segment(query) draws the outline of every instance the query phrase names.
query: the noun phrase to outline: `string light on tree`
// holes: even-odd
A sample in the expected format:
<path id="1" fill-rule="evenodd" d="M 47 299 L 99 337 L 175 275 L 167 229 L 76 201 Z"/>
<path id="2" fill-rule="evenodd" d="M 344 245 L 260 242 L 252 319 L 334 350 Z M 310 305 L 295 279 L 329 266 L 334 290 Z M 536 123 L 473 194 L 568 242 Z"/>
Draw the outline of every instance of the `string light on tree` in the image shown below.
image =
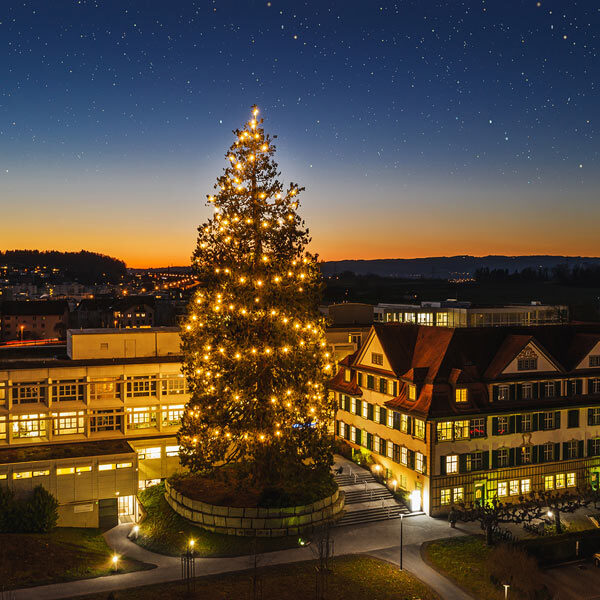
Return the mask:
<path id="1" fill-rule="evenodd" d="M 322 288 L 322 280 L 316 257 L 306 252 L 309 234 L 297 212 L 299 194 L 305 189 L 292 182 L 285 188 L 278 179 L 274 139 L 264 131 L 257 107 L 252 107 L 252 117 L 243 129 L 234 131 L 235 140 L 225 156 L 226 166 L 207 201 L 214 207 L 213 216 L 198 228 L 198 242 L 191 262 L 203 287 L 190 302 L 188 319 L 183 332 L 184 370 L 189 382 L 191 398 L 183 417 L 179 436 L 181 463 L 195 472 L 209 473 L 226 463 L 243 460 L 252 465 L 255 478 L 264 482 L 281 481 L 307 468 L 327 472 L 332 461 L 331 440 L 328 430 L 335 408 L 325 389 L 324 378 L 332 370 L 331 359 L 326 349 L 323 320 L 318 311 Z"/>

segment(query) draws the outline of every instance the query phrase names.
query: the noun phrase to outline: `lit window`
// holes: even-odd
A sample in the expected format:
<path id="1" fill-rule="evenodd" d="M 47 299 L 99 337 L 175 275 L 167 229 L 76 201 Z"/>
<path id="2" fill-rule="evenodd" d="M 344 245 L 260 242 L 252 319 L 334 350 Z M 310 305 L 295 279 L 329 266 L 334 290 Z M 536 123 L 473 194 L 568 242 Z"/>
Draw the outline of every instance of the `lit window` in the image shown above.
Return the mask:
<path id="1" fill-rule="evenodd" d="M 369 406 L 368 402 L 362 402 L 361 405 L 362 410 L 361 412 L 361 416 L 366 419 L 368 418 L 368 406 Z"/>
<path id="2" fill-rule="evenodd" d="M 400 463 L 406 466 L 408 463 L 408 450 L 405 446 L 401 447 L 400 456 Z"/>
<path id="3" fill-rule="evenodd" d="M 517 368 L 519 371 L 532 370 L 537 370 L 537 357 L 529 357 L 527 358 L 522 358 L 518 359 L 518 363 Z"/>
<path id="4" fill-rule="evenodd" d="M 416 451 L 415 456 L 415 470 L 418 472 L 423 473 L 424 471 L 424 457 L 422 453 Z"/>
<path id="5" fill-rule="evenodd" d="M 458 503 L 464 501 L 464 488 L 462 487 L 458 487 L 453 489 L 453 501 L 454 503 Z"/>
<path id="6" fill-rule="evenodd" d="M 390 442 L 388 442 L 387 445 L 387 457 L 391 459 L 393 459 L 394 455 L 394 451 L 393 444 Z"/>
<path id="7" fill-rule="evenodd" d="M 139 459 L 156 459 L 161 458 L 161 447 L 152 447 L 148 448 L 139 449 L 138 452 Z"/>
<path id="8" fill-rule="evenodd" d="M 507 434 L 509 431 L 509 417 L 507 416 L 501 416 L 497 418 L 497 434 L 500 435 Z"/>
<path id="9" fill-rule="evenodd" d="M 50 472 L 49 469 L 43 469 L 45 470 L 41 470 L 33 471 L 33 477 L 44 476 L 49 476 Z"/>
<path id="10" fill-rule="evenodd" d="M 521 390 L 522 399 L 531 399 L 533 396 L 533 387 L 531 383 L 526 383 L 522 385 Z"/>
<path id="11" fill-rule="evenodd" d="M 453 426 L 452 422 L 448 421 L 449 422 L 438 422 L 436 426 L 437 438 L 438 441 L 447 441 L 452 440 L 453 430 Z"/>
<path id="12" fill-rule="evenodd" d="M 458 455 L 450 455 L 446 457 L 446 473 L 450 474 L 459 472 L 458 471 Z"/>
<path id="13" fill-rule="evenodd" d="M 86 472 L 90 472 L 92 469 L 91 465 L 84 465 L 86 466 L 82 466 L 76 467 L 76 471 L 77 473 Z"/>
<path id="14" fill-rule="evenodd" d="M 346 382 L 350 382 L 351 380 L 351 373 L 350 369 L 346 368 L 344 370 L 344 379 Z"/>
<path id="15" fill-rule="evenodd" d="M 174 445 L 170 446 L 166 446 L 166 456 L 169 457 L 175 457 L 179 455 L 180 446 L 178 445 Z"/>
<path id="16" fill-rule="evenodd" d="M 531 432 L 532 430 L 532 415 L 530 414 L 525 414 L 521 415 L 521 431 L 524 432 Z"/>
<path id="17" fill-rule="evenodd" d="M 509 492 L 511 496 L 518 495 L 520 494 L 519 480 L 511 480 L 509 483 Z"/>
<path id="18" fill-rule="evenodd" d="M 486 437 L 486 418 L 475 418 L 470 421 L 470 437 L 475 438 Z"/>
<path id="19" fill-rule="evenodd" d="M 416 438 L 423 439 L 425 438 L 425 423 L 423 420 L 419 419 L 414 419 L 414 430 L 413 434 Z"/>
<path id="20" fill-rule="evenodd" d="M 416 386 L 412 384 L 408 384 L 408 399 L 412 401 L 415 401 L 417 396 L 416 390 Z"/>
<path id="21" fill-rule="evenodd" d="M 561 474 L 557 474 L 556 477 L 556 483 L 555 485 L 556 489 L 561 489 L 565 488 L 565 474 L 563 473 Z"/>
<path id="22" fill-rule="evenodd" d="M 510 387 L 507 385 L 501 385 L 499 386 L 498 387 L 498 400 L 501 401 L 505 401 L 509 400 L 510 394 Z"/>
<path id="23" fill-rule="evenodd" d="M 394 414 L 392 410 L 388 410 L 387 413 L 387 427 L 389 428 L 393 428 L 394 420 L 393 414 L 394 416 Z"/>
<path id="24" fill-rule="evenodd" d="M 469 421 L 466 420 L 454 421 L 454 438 L 457 440 L 463 440 L 469 438 Z"/>
<path id="25" fill-rule="evenodd" d="M 31 478 L 32 476 L 32 472 L 30 471 L 26 471 L 24 472 L 17 472 L 13 473 L 13 479 L 24 479 Z"/>
<path id="26" fill-rule="evenodd" d="M 526 464 L 530 464 L 532 461 L 532 447 L 530 446 L 524 446 L 522 447 L 521 448 L 521 464 L 525 465 Z"/>
<path id="27" fill-rule="evenodd" d="M 117 463 L 116 466 L 117 469 L 128 468 L 132 467 L 132 462 L 124 462 L 122 463 Z"/>
<path id="28" fill-rule="evenodd" d="M 455 399 L 456 403 L 466 403 L 467 401 L 467 389 L 465 388 L 457 388 L 455 391 Z"/>
<path id="29" fill-rule="evenodd" d="M 507 467 L 509 463 L 509 453 L 508 449 L 499 449 L 497 453 L 498 468 L 499 467 Z"/>
<path id="30" fill-rule="evenodd" d="M 567 487 L 575 487 L 576 485 L 576 477 L 575 473 L 571 472 L 573 473 L 567 473 L 566 478 L 566 483 Z"/>
<path id="31" fill-rule="evenodd" d="M 451 490 L 449 489 L 442 489 L 441 492 L 440 501 L 441 505 L 449 505 L 451 501 Z"/>
<path id="32" fill-rule="evenodd" d="M 351 412 L 354 414 L 356 414 L 357 410 L 357 399 L 355 398 L 351 398 Z"/>
<path id="33" fill-rule="evenodd" d="M 408 433 L 408 415 L 404 414 L 403 413 L 400 417 L 400 431 L 404 433 Z"/>
<path id="34" fill-rule="evenodd" d="M 554 489 L 554 476 L 552 475 L 546 475 L 544 478 L 544 489 L 546 490 L 550 490 Z"/>
<path id="35" fill-rule="evenodd" d="M 600 365 L 600 355 L 590 355 L 589 358 L 589 367 L 599 367 Z"/>
<path id="36" fill-rule="evenodd" d="M 522 494 L 526 494 L 530 492 L 531 490 L 531 484 L 530 479 L 524 479 L 522 480 L 521 481 L 521 492 Z"/>
<path id="37" fill-rule="evenodd" d="M 98 471 L 104 471 L 113 470 L 115 469 L 115 465 L 113 464 L 100 464 L 98 467 Z"/>
<path id="38" fill-rule="evenodd" d="M 72 467 L 63 467 L 61 468 L 57 468 L 57 475 L 61 475 L 74 474 L 76 468 Z"/>
<path id="39" fill-rule="evenodd" d="M 498 485 L 498 496 L 501 497 L 506 497 L 508 494 L 508 482 L 504 481 L 505 482 L 499 482 Z"/>
<path id="40" fill-rule="evenodd" d="M 5 473 L 0 473 L 0 480 L 4 480 L 7 479 L 7 474 Z"/>

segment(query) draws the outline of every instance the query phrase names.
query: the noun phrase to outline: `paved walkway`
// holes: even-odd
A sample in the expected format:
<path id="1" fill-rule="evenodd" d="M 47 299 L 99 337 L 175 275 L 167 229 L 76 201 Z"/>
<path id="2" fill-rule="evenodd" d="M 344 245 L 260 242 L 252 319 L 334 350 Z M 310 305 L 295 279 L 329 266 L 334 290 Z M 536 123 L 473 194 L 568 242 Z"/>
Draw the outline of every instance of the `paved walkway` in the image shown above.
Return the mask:
<path id="1" fill-rule="evenodd" d="M 81 595 L 115 590 L 178 580 L 182 576 L 179 558 L 162 556 L 145 550 L 126 538 L 132 526 L 127 524 L 118 526 L 105 534 L 108 545 L 118 553 L 143 562 L 158 565 L 155 569 L 24 589 L 15 591 L 15 600 L 50 600 L 75 597 Z M 468 596 L 425 564 L 420 557 L 420 546 L 425 541 L 464 534 L 460 529 L 450 529 L 446 523 L 423 515 L 404 520 L 405 567 L 437 591 L 446 600 L 467 600 Z M 366 553 L 398 564 L 400 519 L 341 528 L 333 531 L 335 555 Z M 252 557 L 244 556 L 231 558 L 199 558 L 196 562 L 196 571 L 199 576 L 250 569 Z M 262 554 L 260 561 L 262 566 L 315 559 L 310 547 L 303 547 Z"/>

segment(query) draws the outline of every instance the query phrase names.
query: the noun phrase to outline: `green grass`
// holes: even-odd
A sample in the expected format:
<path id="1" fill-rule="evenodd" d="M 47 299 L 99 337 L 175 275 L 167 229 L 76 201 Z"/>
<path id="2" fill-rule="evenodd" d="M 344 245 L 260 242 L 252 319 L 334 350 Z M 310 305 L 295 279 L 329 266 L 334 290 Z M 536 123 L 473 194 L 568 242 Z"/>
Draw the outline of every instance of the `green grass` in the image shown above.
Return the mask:
<path id="1" fill-rule="evenodd" d="M 427 545 L 425 549 L 425 556 L 435 569 L 477 597 L 491 600 L 502 599 L 504 595 L 490 582 L 486 565 L 489 555 L 493 548 L 486 546 L 484 536 L 462 536 L 456 538 L 452 538 L 435 541 Z"/>
<path id="2" fill-rule="evenodd" d="M 19 587 L 26 587 L 93 577 L 109 574 L 112 569 L 111 559 L 112 553 L 98 529 L 78 528 L 58 528 L 47 534 L 0 534 L 0 584 L 8 589 Z M 120 573 L 152 568 L 148 565 L 122 557 L 118 564 Z"/>
<path id="3" fill-rule="evenodd" d="M 365 556 L 344 556 L 333 560 L 327 586 L 326 600 L 439 600 L 439 596 L 413 576 L 383 561 Z M 315 565 L 313 561 L 259 568 L 258 574 L 264 600 L 306 600 L 315 596 Z M 213 600 L 224 600 L 252 598 L 252 582 L 253 570 L 199 578 L 195 581 L 195 593 L 188 597 L 196 599 L 209 598 Z M 117 600 L 179 600 L 186 597 L 184 584 L 177 582 L 120 591 L 116 593 Z M 106 600 L 107 593 L 84 596 L 79 600 Z"/>
<path id="4" fill-rule="evenodd" d="M 196 553 L 202 557 L 227 557 L 244 555 L 298 547 L 298 537 L 268 538 L 255 538 L 231 536 L 207 531 L 192 524 L 173 511 L 164 498 L 164 483 L 146 489 L 140 493 L 139 498 L 147 513 L 145 518 L 140 525 L 138 544 L 150 551 L 172 556 L 178 556 L 185 550 L 190 539 L 194 539 Z"/>

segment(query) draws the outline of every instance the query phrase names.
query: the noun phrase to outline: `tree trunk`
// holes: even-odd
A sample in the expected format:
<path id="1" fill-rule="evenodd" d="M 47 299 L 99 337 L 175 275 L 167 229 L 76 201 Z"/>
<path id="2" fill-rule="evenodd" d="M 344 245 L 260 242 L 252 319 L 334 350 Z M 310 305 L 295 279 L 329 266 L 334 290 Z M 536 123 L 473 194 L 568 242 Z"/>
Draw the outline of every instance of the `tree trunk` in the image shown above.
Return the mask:
<path id="1" fill-rule="evenodd" d="M 555 525 L 557 534 L 561 534 L 562 532 L 562 528 L 560 518 L 560 512 L 558 509 L 554 509 Z"/>
<path id="2" fill-rule="evenodd" d="M 489 547 L 493 545 L 493 524 L 489 523 L 491 524 L 486 524 L 486 543 Z"/>

